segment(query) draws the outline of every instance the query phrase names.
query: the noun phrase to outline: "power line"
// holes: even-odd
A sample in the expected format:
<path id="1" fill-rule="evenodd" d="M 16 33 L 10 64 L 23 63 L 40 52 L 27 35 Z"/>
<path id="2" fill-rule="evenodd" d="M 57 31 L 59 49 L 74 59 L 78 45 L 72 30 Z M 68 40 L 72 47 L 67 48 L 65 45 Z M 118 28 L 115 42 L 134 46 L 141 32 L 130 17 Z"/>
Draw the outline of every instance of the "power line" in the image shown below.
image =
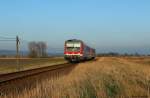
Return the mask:
<path id="1" fill-rule="evenodd" d="M 3 39 L 5 40 L 0 40 L 1 41 L 17 41 L 15 40 L 9 40 Z"/>
<path id="2" fill-rule="evenodd" d="M 0 36 L 0 39 L 16 39 L 16 38 L 3 36 Z"/>
<path id="3" fill-rule="evenodd" d="M 19 41 L 22 43 L 29 43 L 29 41 L 25 40 L 24 41 L 23 39 Z"/>

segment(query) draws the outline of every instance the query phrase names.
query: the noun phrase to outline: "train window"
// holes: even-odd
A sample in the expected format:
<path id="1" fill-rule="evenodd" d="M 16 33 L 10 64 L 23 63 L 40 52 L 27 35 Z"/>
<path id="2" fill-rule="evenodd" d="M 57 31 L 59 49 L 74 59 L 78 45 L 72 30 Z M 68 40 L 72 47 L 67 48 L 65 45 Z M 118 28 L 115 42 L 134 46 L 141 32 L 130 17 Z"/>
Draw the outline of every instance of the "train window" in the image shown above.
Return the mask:
<path id="1" fill-rule="evenodd" d="M 81 45 L 81 43 L 79 42 L 67 42 L 66 45 L 68 47 L 80 47 Z"/>
<path id="2" fill-rule="evenodd" d="M 80 47 L 67 47 L 67 51 L 74 52 L 80 51 Z"/>

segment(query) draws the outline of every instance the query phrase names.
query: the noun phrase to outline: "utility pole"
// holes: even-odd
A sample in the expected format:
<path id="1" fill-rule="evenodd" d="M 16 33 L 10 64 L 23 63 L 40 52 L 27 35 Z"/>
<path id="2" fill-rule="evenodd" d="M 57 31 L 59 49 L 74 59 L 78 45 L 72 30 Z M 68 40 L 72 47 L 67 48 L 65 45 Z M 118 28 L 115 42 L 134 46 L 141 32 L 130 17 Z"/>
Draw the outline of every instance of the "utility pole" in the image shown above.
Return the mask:
<path id="1" fill-rule="evenodd" d="M 20 41 L 18 36 L 16 36 L 16 57 L 17 67 L 20 72 L 19 59 L 19 47 Z"/>

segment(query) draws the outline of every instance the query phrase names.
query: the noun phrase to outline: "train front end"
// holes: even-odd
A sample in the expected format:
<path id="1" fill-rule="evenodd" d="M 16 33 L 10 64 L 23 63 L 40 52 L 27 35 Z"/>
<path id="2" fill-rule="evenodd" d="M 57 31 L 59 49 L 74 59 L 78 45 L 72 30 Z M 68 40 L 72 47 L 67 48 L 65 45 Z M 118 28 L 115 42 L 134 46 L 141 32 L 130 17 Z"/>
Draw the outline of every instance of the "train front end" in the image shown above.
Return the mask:
<path id="1" fill-rule="evenodd" d="M 82 41 L 74 39 L 72 40 L 68 40 L 65 42 L 64 51 L 64 58 L 70 62 L 77 62 L 83 59 L 83 45 Z"/>

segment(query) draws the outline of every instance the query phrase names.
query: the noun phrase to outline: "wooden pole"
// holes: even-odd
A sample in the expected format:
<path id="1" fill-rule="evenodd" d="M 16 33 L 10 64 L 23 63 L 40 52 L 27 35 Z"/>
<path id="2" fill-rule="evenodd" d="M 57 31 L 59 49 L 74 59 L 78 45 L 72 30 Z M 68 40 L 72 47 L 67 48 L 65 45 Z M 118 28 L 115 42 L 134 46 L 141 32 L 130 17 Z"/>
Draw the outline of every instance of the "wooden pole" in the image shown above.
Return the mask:
<path id="1" fill-rule="evenodd" d="M 17 59 L 16 57 L 17 63 L 17 67 L 20 72 L 19 60 L 19 38 L 20 37 L 16 36 L 16 55 Z"/>

